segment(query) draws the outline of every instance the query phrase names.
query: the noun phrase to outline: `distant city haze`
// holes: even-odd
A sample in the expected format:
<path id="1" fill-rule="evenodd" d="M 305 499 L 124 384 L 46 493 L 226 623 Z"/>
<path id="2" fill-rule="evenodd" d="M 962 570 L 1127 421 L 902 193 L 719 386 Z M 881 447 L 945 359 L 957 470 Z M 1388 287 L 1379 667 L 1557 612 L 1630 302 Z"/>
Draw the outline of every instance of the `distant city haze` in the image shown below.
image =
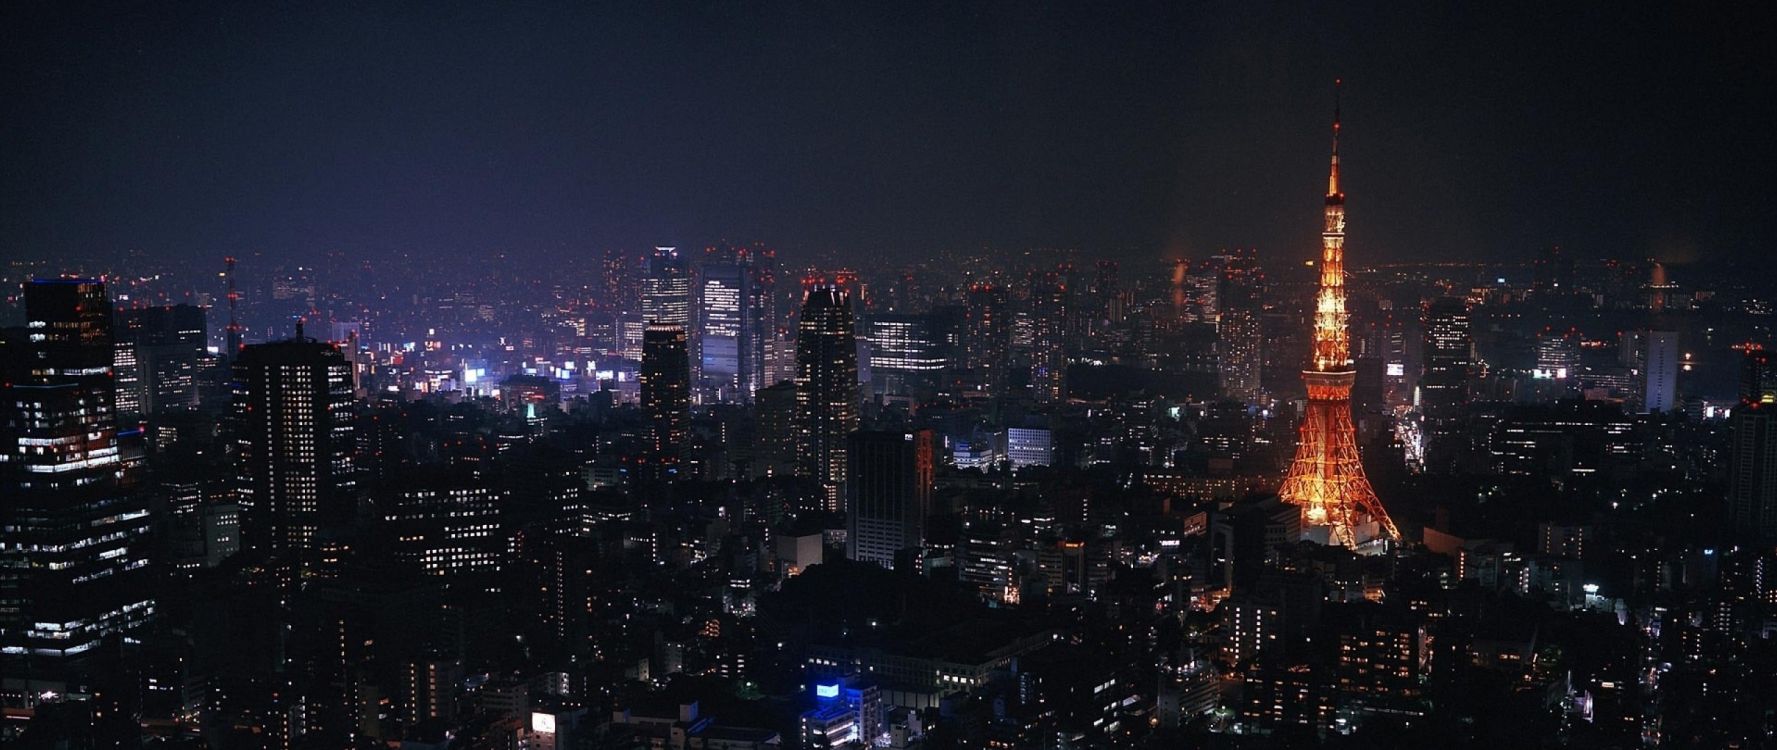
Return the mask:
<path id="1" fill-rule="evenodd" d="M 1586 257 L 1656 258 L 1666 262 L 1750 257 L 1777 228 L 1769 123 L 1777 119 L 1768 6 L 1696 14 L 1685 8 L 1418 4 L 1415 8 L 1159 3 L 1035 7 L 1025 4 L 647 4 L 631 7 L 393 3 L 282 7 L 203 2 L 95 7 L 14 3 L 1 10 L 0 258 L 216 255 L 260 251 L 300 263 L 334 250 L 365 258 L 475 250 L 536 259 L 663 243 L 768 242 L 787 251 L 923 259 L 942 251 L 1065 246 L 1122 258 L 1203 257 L 1225 246 L 1255 246 L 1275 259 L 1312 258 L 1318 247 L 1312 214 L 1332 79 L 1344 77 L 1355 252 L 1372 262 L 1441 258 L 1526 260 L 1553 243 Z"/>

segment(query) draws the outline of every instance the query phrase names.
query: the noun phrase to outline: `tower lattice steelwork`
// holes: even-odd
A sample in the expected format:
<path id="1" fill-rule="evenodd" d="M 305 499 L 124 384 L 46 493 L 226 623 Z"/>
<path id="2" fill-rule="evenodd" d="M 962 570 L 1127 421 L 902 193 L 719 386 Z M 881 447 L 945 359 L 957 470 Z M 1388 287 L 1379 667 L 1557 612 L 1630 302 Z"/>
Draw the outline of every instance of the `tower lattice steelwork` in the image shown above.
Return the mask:
<path id="1" fill-rule="evenodd" d="M 1328 542 L 1357 547 L 1359 526 L 1373 521 L 1390 538 L 1399 540 L 1399 532 L 1376 496 L 1361 466 L 1351 418 L 1350 396 L 1356 373 L 1350 353 L 1343 266 L 1344 197 L 1339 184 L 1338 138 L 1341 125 L 1336 104 L 1330 173 L 1324 211 L 1323 252 L 1315 318 L 1313 362 L 1302 374 L 1307 391 L 1307 409 L 1300 430 L 1298 450 L 1278 494 L 1286 501 L 1301 506 L 1305 526 L 1328 526 Z"/>

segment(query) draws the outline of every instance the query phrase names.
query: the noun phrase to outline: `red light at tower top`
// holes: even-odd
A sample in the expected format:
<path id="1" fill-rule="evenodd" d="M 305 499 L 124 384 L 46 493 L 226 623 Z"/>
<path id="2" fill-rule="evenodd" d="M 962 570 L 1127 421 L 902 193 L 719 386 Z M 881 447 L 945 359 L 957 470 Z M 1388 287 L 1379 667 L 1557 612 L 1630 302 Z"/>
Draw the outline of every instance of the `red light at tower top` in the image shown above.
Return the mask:
<path id="1" fill-rule="evenodd" d="M 1371 487 L 1360 463 L 1351 416 L 1350 397 L 1355 377 L 1350 351 L 1343 264 L 1345 226 L 1344 197 L 1339 180 L 1338 137 L 1341 129 L 1337 80 L 1332 150 L 1324 212 L 1320 284 L 1316 299 L 1312 361 L 1303 375 L 1309 401 L 1299 433 L 1298 450 L 1278 494 L 1287 502 L 1301 506 L 1305 533 L 1317 528 L 1326 528 L 1327 542 L 1354 548 L 1382 534 L 1397 541 L 1401 536 Z"/>

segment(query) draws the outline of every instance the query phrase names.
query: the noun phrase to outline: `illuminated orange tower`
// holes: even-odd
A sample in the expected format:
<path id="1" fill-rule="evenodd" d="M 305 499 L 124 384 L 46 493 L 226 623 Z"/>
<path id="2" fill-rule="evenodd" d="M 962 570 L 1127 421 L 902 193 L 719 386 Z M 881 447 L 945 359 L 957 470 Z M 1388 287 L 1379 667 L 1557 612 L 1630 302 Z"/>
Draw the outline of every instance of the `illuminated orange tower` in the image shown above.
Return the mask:
<path id="1" fill-rule="evenodd" d="M 1328 542 L 1353 547 L 1360 545 L 1359 532 L 1372 524 L 1395 541 L 1401 536 L 1368 482 L 1360 461 L 1351 418 L 1350 397 L 1356 372 L 1350 354 L 1343 265 L 1344 226 L 1344 197 L 1339 184 L 1338 140 L 1340 124 L 1336 97 L 1331 164 L 1325 205 L 1320 283 L 1316 304 L 1312 368 L 1302 371 L 1309 401 L 1300 429 L 1298 450 L 1278 494 L 1286 501 L 1302 507 L 1304 527 L 1328 527 Z"/>

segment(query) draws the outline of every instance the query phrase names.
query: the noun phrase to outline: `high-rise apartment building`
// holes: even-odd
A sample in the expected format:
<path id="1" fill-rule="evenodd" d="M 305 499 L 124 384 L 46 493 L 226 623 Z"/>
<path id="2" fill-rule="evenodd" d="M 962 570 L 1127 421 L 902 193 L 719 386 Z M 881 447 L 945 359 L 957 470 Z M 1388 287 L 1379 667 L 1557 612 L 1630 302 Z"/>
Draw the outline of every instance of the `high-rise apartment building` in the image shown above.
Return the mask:
<path id="1" fill-rule="evenodd" d="M 354 401 L 351 365 L 336 345 L 302 337 L 299 326 L 296 339 L 245 346 L 234 361 L 232 410 L 236 443 L 236 488 L 241 506 L 244 549 L 256 556 L 299 568 L 311 565 L 316 534 L 323 528 L 351 521 L 356 511 L 357 493 L 354 459 Z"/>
<path id="2" fill-rule="evenodd" d="M 146 578 L 149 561 L 150 509 L 119 435 L 114 409 L 112 306 L 103 284 L 93 280 L 37 280 L 24 285 L 27 327 L 0 346 L 0 480 L 0 660 L 0 671 L 20 677 L 53 673 L 60 660 L 90 651 L 106 636 L 133 631 L 151 617 L 155 606 Z"/>
<path id="3" fill-rule="evenodd" d="M 831 286 L 815 286 L 806 293 L 798 324 L 797 353 L 798 461 L 801 473 L 821 483 L 826 488 L 829 506 L 837 509 L 847 470 L 846 437 L 860 426 L 857 350 L 850 296 Z"/>
<path id="4" fill-rule="evenodd" d="M 849 436 L 846 490 L 847 540 L 848 559 L 894 568 L 899 556 L 922 545 L 925 520 L 930 508 L 934 474 L 935 440 L 931 430 L 910 431 L 857 431 Z"/>
<path id="5" fill-rule="evenodd" d="M 1222 276 L 1218 296 L 1221 308 L 1217 324 L 1217 350 L 1220 382 L 1224 397 L 1251 403 L 1258 400 L 1262 391 L 1261 385 L 1263 338 L 1260 322 L 1262 311 L 1260 272 L 1257 263 L 1256 250 L 1251 248 L 1236 248 L 1225 255 L 1222 264 Z"/>
<path id="6" fill-rule="evenodd" d="M 1066 393 L 1067 347 L 1067 323 L 1069 315 L 1069 288 L 1064 268 L 1055 271 L 1032 276 L 1030 292 L 1030 318 L 1032 325 L 1030 380 L 1033 397 L 1039 402 L 1051 402 L 1063 399 Z"/>

